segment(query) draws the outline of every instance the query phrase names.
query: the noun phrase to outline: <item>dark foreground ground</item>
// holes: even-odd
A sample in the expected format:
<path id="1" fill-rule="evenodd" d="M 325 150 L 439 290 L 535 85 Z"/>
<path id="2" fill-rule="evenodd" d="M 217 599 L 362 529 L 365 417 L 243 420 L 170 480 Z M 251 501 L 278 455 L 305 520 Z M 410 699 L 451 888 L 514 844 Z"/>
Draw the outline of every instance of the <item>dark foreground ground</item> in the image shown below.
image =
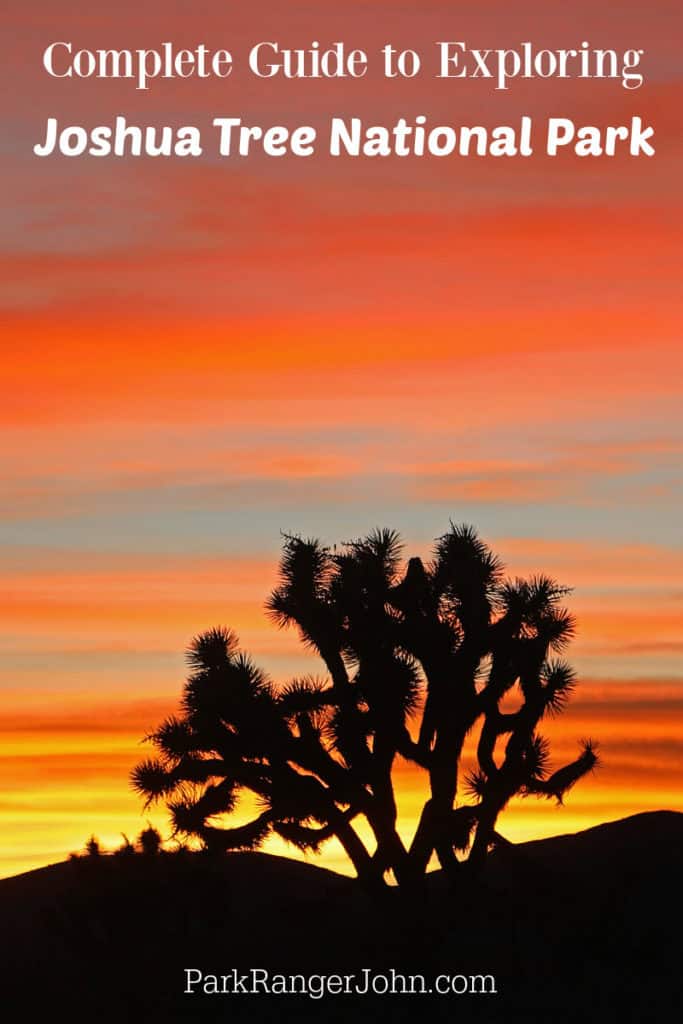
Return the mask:
<path id="1" fill-rule="evenodd" d="M 572 835 L 522 845 L 493 856 L 484 880 L 462 892 L 451 891 L 441 875 L 430 876 L 423 894 L 408 900 L 396 890 L 378 900 L 363 893 L 354 882 L 325 870 L 266 855 L 238 853 L 218 861 L 203 856 L 111 858 L 60 864 L 0 882 L 0 940 L 3 944 L 0 1016 L 8 1022 L 61 1019 L 92 1022 L 245 1021 L 518 1021 L 557 1024 L 564 1022 L 657 1022 L 681 1019 L 681 875 L 683 868 L 683 816 L 669 811 L 637 816 Z M 498 994 L 353 996 L 183 995 L 185 968 L 221 975 L 257 967 L 286 974 L 361 974 L 363 969 L 425 976 L 428 987 L 437 975 L 494 974 Z"/>

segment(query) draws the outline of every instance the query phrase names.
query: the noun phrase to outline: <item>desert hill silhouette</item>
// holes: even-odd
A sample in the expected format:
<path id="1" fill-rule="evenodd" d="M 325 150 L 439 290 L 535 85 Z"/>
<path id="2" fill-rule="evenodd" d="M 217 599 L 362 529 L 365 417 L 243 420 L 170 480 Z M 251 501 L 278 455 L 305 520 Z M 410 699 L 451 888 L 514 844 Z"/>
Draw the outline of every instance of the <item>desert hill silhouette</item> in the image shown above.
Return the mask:
<path id="1" fill-rule="evenodd" d="M 353 880 L 318 867 L 267 854 L 235 853 L 220 857 L 198 854 L 94 858 L 57 864 L 0 881 L 0 915 L 3 925 L 3 1003 L 9 1019 L 43 1020 L 57 1009 L 73 1021 L 266 1020 L 370 1020 L 381 1014 L 392 1020 L 523 1021 L 660 1021 L 678 1017 L 681 1009 L 680 950 L 683 814 L 663 811 L 636 815 L 573 834 L 501 848 L 492 854 L 483 877 L 455 890 L 440 871 L 429 875 L 419 895 L 392 890 L 370 896 Z M 234 968 L 261 967 L 283 973 L 351 973 L 366 968 L 410 974 L 496 974 L 498 995 L 353 997 L 331 996 L 319 1001 L 302 996 L 182 996 L 184 967 L 222 975 Z"/>

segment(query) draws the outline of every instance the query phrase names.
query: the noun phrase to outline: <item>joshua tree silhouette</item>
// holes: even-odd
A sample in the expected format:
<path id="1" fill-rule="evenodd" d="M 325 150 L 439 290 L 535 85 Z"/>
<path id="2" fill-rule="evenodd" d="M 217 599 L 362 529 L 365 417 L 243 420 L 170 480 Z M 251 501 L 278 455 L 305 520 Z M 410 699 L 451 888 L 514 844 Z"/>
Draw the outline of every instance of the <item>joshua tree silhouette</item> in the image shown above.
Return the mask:
<path id="1" fill-rule="evenodd" d="M 187 655 L 192 672 L 184 686 L 181 716 L 168 718 L 148 737 L 158 754 L 135 768 L 131 784 L 149 802 L 165 800 L 177 834 L 198 837 L 208 849 L 256 849 L 273 832 L 304 850 L 317 851 L 326 839 L 336 835 L 363 881 L 380 885 L 390 870 L 399 884 L 412 884 L 424 874 L 433 851 L 451 875 L 479 866 L 499 837 L 495 830 L 498 817 L 514 794 L 561 799 L 598 762 L 591 740 L 584 741 L 578 758 L 551 774 L 548 741 L 536 731 L 542 718 L 562 711 L 576 683 L 572 668 L 558 657 L 574 635 L 574 619 L 562 604 L 568 590 L 545 576 L 506 580 L 501 562 L 470 526 L 453 526 L 436 541 L 431 562 L 412 557 L 403 570 L 401 538 L 391 530 L 376 530 L 363 539 L 330 550 L 317 540 L 285 535 L 278 585 L 266 605 L 277 625 L 296 628 L 303 643 L 319 655 L 328 673 L 325 678 L 303 678 L 277 689 L 239 648 L 236 635 L 230 629 L 216 628 L 194 638 Z M 399 755 L 428 773 L 430 792 L 409 848 L 398 834 L 393 772 Z M 231 828 L 223 824 L 243 790 L 256 796 L 258 812 L 249 823 Z M 478 727 L 477 769 L 461 780 L 459 770 L 465 738 Z M 375 838 L 370 851 L 353 823 L 364 817 Z M 502 703 L 514 690 L 517 710 L 503 710 Z"/>

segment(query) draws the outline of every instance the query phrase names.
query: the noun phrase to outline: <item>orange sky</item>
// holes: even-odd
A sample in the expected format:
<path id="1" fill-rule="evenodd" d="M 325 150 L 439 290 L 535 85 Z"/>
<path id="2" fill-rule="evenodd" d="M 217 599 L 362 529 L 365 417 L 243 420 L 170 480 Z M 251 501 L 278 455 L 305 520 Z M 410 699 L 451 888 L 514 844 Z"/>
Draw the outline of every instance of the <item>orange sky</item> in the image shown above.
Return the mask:
<path id="1" fill-rule="evenodd" d="M 572 712 L 553 726 L 558 759 L 588 732 L 600 740 L 605 767 L 572 793 L 564 810 L 529 801 L 511 809 L 502 829 L 513 838 L 563 831 L 653 807 L 681 808 L 681 360 L 680 4 L 668 1 L 600 9 L 582 0 L 566 11 L 528 0 L 514 7 L 497 1 L 468 10 L 449 3 L 276 4 L 259 0 L 238 11 L 214 0 L 191 12 L 178 0 L 144 7 L 125 1 L 109 12 L 75 0 L 11 4 L 5 25 L 12 40 L 2 69 L 3 167 L 0 323 L 2 327 L 0 502 L 0 759 L 0 875 L 61 858 L 95 832 L 109 845 L 146 821 L 126 782 L 142 736 L 176 702 L 182 681 L 184 647 L 192 634 L 219 622 L 233 626 L 259 662 L 280 680 L 310 664 L 292 637 L 272 630 L 261 607 L 274 578 L 281 529 L 342 541 L 384 523 L 402 531 L 412 552 L 424 552 L 451 519 L 473 521 L 516 573 L 549 571 L 571 586 L 580 627 L 573 656 L 584 682 Z M 210 124 L 211 117 L 237 115 L 258 123 L 321 124 L 332 113 L 387 123 L 424 112 L 435 123 L 509 123 L 522 117 L 568 116 L 580 123 L 613 124 L 637 114 L 657 127 L 656 158 L 491 160 L 279 161 L 35 159 L 31 153 L 48 116 L 93 126 L 121 113 L 137 123 Z M 485 82 L 386 82 L 374 74 L 359 83 L 161 81 L 143 95 L 128 83 L 49 81 L 40 68 L 41 49 L 58 38 L 86 47 L 208 43 L 243 53 L 264 35 L 291 46 L 342 39 L 373 52 L 386 42 L 428 50 L 436 38 L 466 39 L 473 46 L 510 46 L 530 38 L 540 46 L 644 47 L 645 86 L 631 93 L 615 82 L 521 82 L 498 94 Z M 402 824 L 408 832 L 418 799 L 414 775 L 402 772 Z"/>

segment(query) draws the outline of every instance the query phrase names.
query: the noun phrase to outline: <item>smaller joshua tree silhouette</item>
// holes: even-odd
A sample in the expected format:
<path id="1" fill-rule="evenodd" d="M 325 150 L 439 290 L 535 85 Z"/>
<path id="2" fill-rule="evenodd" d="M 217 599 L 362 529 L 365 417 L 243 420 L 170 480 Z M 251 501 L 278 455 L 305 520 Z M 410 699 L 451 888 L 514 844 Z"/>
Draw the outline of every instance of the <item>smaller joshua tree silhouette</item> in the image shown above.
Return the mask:
<path id="1" fill-rule="evenodd" d="M 157 751 L 132 772 L 132 784 L 148 803 L 165 800 L 177 835 L 197 838 L 208 850 L 256 850 L 272 832 L 303 850 L 318 851 L 326 839 L 337 836 L 361 879 L 376 886 L 390 870 L 399 884 L 413 884 L 424 874 L 433 851 L 455 880 L 466 862 L 476 869 L 499 839 L 497 819 L 514 795 L 563 799 L 568 790 L 598 763 L 593 742 L 586 740 L 576 760 L 551 772 L 549 742 L 537 731 L 542 720 L 563 711 L 577 683 L 572 668 L 559 657 L 575 632 L 574 619 L 562 603 L 569 591 L 546 576 L 506 580 L 500 561 L 470 526 L 454 526 L 436 541 L 430 562 L 414 557 L 402 569 L 400 538 L 390 529 L 331 550 L 314 540 L 285 536 L 279 583 L 266 605 L 278 626 L 296 628 L 303 643 L 319 655 L 328 674 L 323 678 L 305 677 L 278 689 L 242 650 L 233 631 L 217 627 L 194 638 L 187 655 L 190 668 L 179 715 L 169 717 L 147 737 Z M 394 769 L 400 756 L 427 774 L 431 790 L 408 848 L 398 832 Z M 231 827 L 225 821 L 248 791 L 257 810 L 248 822 Z M 463 780 L 460 764 L 466 737 L 477 728 L 476 766 Z M 363 817 L 375 839 L 369 850 L 355 824 Z M 515 695 L 517 711 L 504 710 L 504 700 Z"/>

